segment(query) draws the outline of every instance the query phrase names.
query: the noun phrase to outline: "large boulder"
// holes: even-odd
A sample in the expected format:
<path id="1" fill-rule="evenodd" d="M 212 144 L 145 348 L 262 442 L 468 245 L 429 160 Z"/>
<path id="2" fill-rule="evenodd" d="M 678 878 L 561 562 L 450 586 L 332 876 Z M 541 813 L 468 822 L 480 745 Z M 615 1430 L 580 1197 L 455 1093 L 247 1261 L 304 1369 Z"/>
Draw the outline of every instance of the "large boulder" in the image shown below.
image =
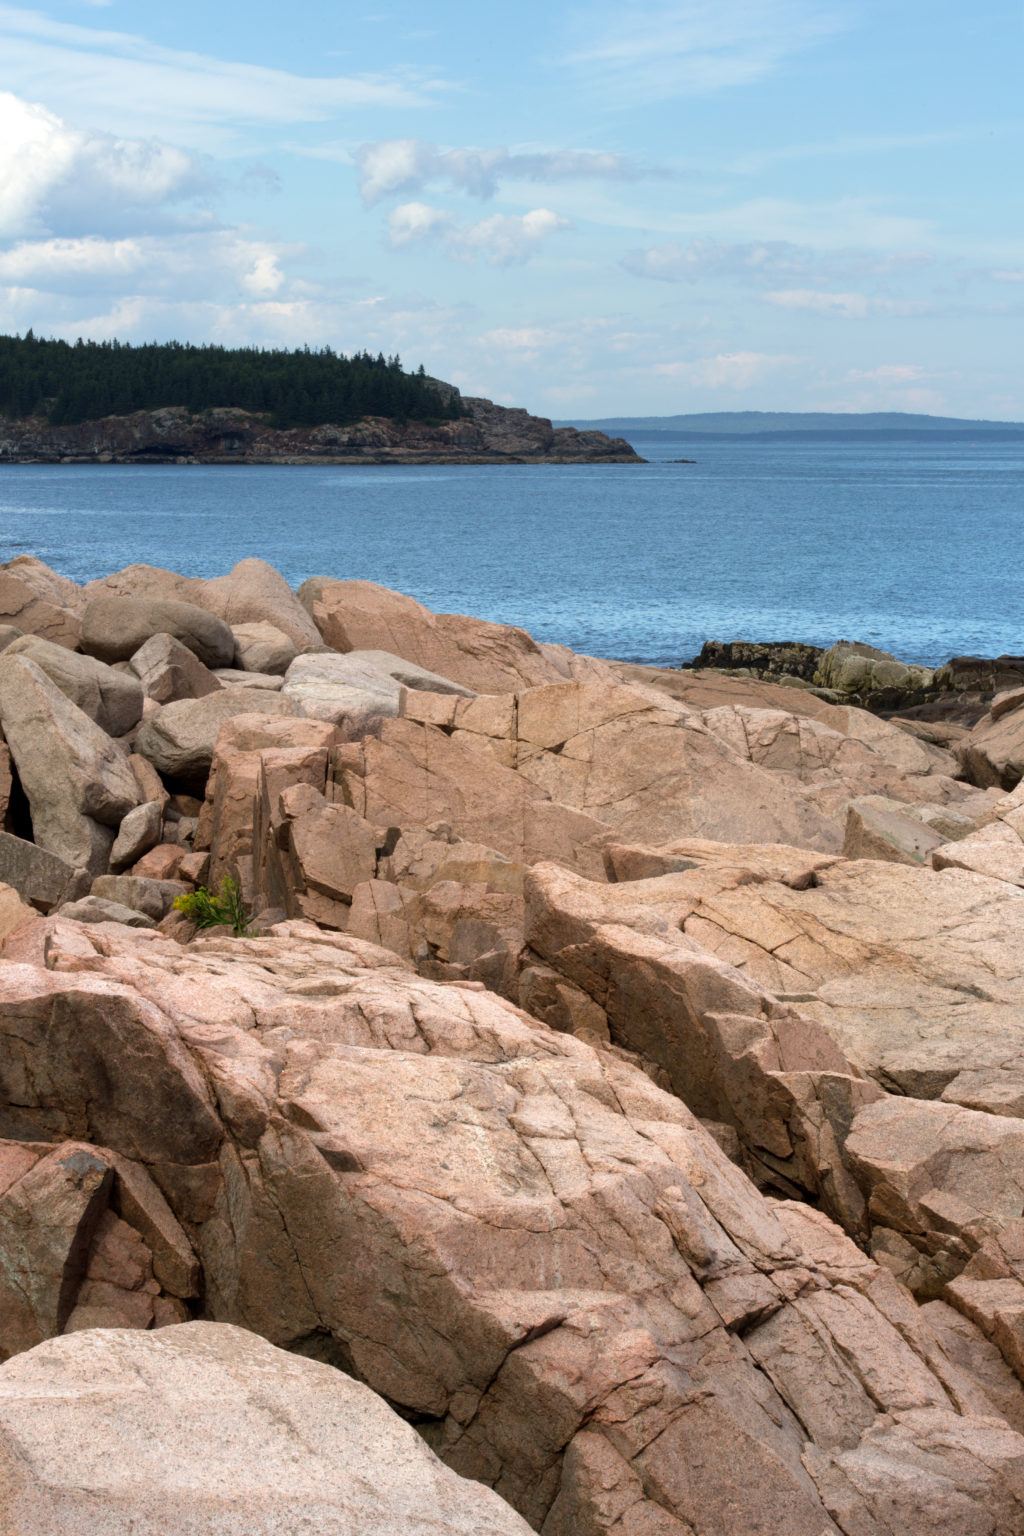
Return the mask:
<path id="1" fill-rule="evenodd" d="M 58 855 L 22 838 L 0 830 L 0 881 L 16 890 L 23 899 L 43 912 L 85 893 L 92 877 L 83 869 L 77 869 Z"/>
<path id="2" fill-rule="evenodd" d="M 33 660 L 24 655 L 0 655 L 0 721 L 29 803 L 34 841 L 72 866 L 97 874 L 105 872 L 117 826 L 143 798 L 125 752 L 57 687 Z"/>
<path id="3" fill-rule="evenodd" d="M 8 655 L 25 655 L 35 662 L 57 687 L 108 735 L 118 737 L 126 735 L 138 724 L 143 712 L 143 689 L 135 678 L 111 667 L 93 657 L 73 652 L 62 646 L 35 636 L 26 635 L 5 648 Z"/>
<path id="4" fill-rule="evenodd" d="M 116 874 L 129 867 L 159 843 L 162 830 L 164 805 L 160 799 L 145 802 L 129 812 L 120 825 L 117 837 L 111 851 L 110 864 L 112 871 Z"/>
<path id="5" fill-rule="evenodd" d="M 134 928 L 153 928 L 157 926 L 156 920 L 133 907 L 94 894 L 90 894 L 77 900 L 66 903 L 60 909 L 62 917 L 82 923 L 116 923 Z"/>
<path id="6" fill-rule="evenodd" d="M 361 883 L 375 879 L 377 868 L 378 833 L 349 805 L 328 803 L 321 792 L 308 783 L 297 783 L 277 795 L 278 828 L 266 853 L 275 853 L 273 890 L 288 916 L 308 917 L 328 928 L 346 929 L 354 891 Z"/>
<path id="7" fill-rule="evenodd" d="M 936 1297 L 1020 1198 L 1021 1123 L 1024 1118 L 1024 1058 L 1018 1025 L 1022 996 L 1018 954 L 1024 925 L 1024 891 L 958 868 L 935 870 L 872 861 L 819 863 L 808 880 L 794 857 L 751 858 L 757 850 L 679 844 L 675 872 L 647 878 L 640 850 L 608 849 L 613 868 L 641 875 L 624 885 L 588 886 L 564 872 L 538 867 L 527 875 L 527 939 L 532 951 L 603 1010 L 613 1042 L 649 1057 L 700 1114 L 732 1125 L 758 1166 L 811 1192 L 851 1230 L 869 1236 L 875 1255 L 920 1295 Z M 525 970 L 521 1000 L 532 1006 Z"/>
<path id="8" fill-rule="evenodd" d="M 908 812 L 901 803 L 882 796 L 866 796 L 851 801 L 848 810 L 843 849 L 844 855 L 851 859 L 877 859 L 900 863 L 922 865 L 926 863 L 933 851 L 941 847 L 946 840 L 942 835 Z"/>
<path id="9" fill-rule="evenodd" d="M 603 1012 L 612 1041 L 660 1068 L 666 1082 L 701 1118 L 732 1126 L 765 1177 L 775 1176 L 817 1198 L 853 1232 L 866 1232 L 864 1200 L 842 1162 L 842 1142 L 854 1110 L 882 1096 L 875 1084 L 861 1080 L 830 1034 L 803 1011 L 802 1000 L 778 997 L 680 931 L 701 887 L 709 897 L 720 889 L 761 887 L 765 873 L 737 858 L 720 871 L 717 867 L 610 885 L 587 882 L 565 870 L 541 863 L 526 873 L 526 940 L 531 951 L 586 994 Z"/>
<path id="10" fill-rule="evenodd" d="M 615 662 L 610 664 L 619 680 L 635 685 L 640 684 L 656 689 L 670 698 L 695 710 L 714 708 L 723 705 L 739 705 L 754 708 L 781 709 L 820 719 L 836 728 L 842 706 L 832 704 L 808 687 L 796 687 L 761 677 L 737 676 L 716 669 L 660 668 L 632 663 Z"/>
<path id="11" fill-rule="evenodd" d="M 147 759 L 167 781 L 192 793 L 203 793 L 219 732 L 226 721 L 239 715 L 295 716 L 298 712 L 294 702 L 277 692 L 224 689 L 197 699 L 183 699 L 164 706 L 158 715 L 144 723 L 135 740 L 135 751 Z"/>
<path id="12" fill-rule="evenodd" d="M 932 866 L 938 870 L 954 868 L 968 870 L 1024 888 L 1024 785 L 1020 785 L 1010 794 L 997 800 L 988 813 L 981 817 L 966 831 L 935 848 L 931 855 Z"/>
<path id="13" fill-rule="evenodd" d="M 816 685 L 829 689 L 865 708 L 890 709 L 915 705 L 921 702 L 933 688 L 935 676 L 933 669 L 903 663 L 890 654 L 859 642 L 839 641 L 821 656 L 813 680 Z"/>
<path id="14" fill-rule="evenodd" d="M 184 699 L 196 699 L 219 691 L 223 684 L 198 658 L 193 650 L 169 633 L 159 633 L 151 636 L 132 656 L 128 664 L 146 696 L 161 705 Z"/>
<path id="15" fill-rule="evenodd" d="M 445 694 L 473 696 L 461 685 L 406 661 L 400 656 L 380 651 L 361 651 L 340 655 L 325 654 L 300 656 L 288 666 L 282 692 L 300 707 L 303 714 L 344 726 L 346 737 L 355 741 L 383 718 L 398 716 L 403 687 Z"/>
<path id="16" fill-rule="evenodd" d="M 956 745 L 955 752 L 964 776 L 972 783 L 983 788 L 994 787 L 1009 791 L 1016 787 L 1024 775 L 1024 707 L 1007 707 L 993 708 L 987 713 L 964 740 Z M 1005 702 L 1012 705 L 1014 695 Z"/>
<path id="17" fill-rule="evenodd" d="M 86 603 L 97 597 L 121 597 L 139 599 L 167 600 L 202 606 L 202 594 L 206 584 L 202 578 L 187 577 L 164 569 L 143 564 L 134 564 L 106 577 L 90 581 L 84 588 Z"/>
<path id="18" fill-rule="evenodd" d="M 170 912 L 175 901 L 189 890 L 188 885 L 180 881 L 126 874 L 116 875 L 99 876 L 93 883 L 91 895 L 102 900 L 139 912 L 158 922 Z"/>
<path id="19" fill-rule="evenodd" d="M 953 1104 L 888 1098 L 862 1108 L 854 1118 L 846 1143 L 846 1155 L 868 1198 L 874 1226 L 873 1248 L 920 1296 L 935 1297 L 958 1275 L 983 1242 L 1020 1217 L 1024 1184 L 1024 1121 L 972 1110 Z"/>
<path id="20" fill-rule="evenodd" d="M 642 933 L 656 915 L 685 959 L 691 945 L 729 965 L 731 974 L 783 1001 L 790 1000 L 826 1031 L 855 1071 L 897 1094 L 952 1103 L 997 1114 L 1024 1116 L 1024 1050 L 1018 1025 L 1024 994 L 1019 958 L 1024 921 L 1024 889 L 962 868 L 930 868 L 868 859 L 817 864 L 811 878 L 786 879 L 786 870 L 750 858 L 756 850 L 709 844 L 685 848 L 691 869 L 614 886 L 577 889 L 565 876 L 544 878 L 535 908 L 541 929 L 529 939 L 551 964 L 563 943 L 548 936 L 551 915 L 590 912 L 599 901 L 607 923 Z M 656 1033 L 645 1048 L 658 1057 Z"/>
<path id="21" fill-rule="evenodd" d="M 952 1361 L 898 1283 L 811 1208 L 762 1197 L 679 1100 L 660 1090 L 632 1063 L 547 1029 L 484 991 L 431 984 L 376 948 L 296 922 L 260 940 L 203 935 L 184 948 L 157 936 L 43 920 L 48 969 L 24 961 L 0 966 L 0 1083 L 28 1138 L 33 1121 L 59 1137 L 69 1117 L 90 1126 L 93 1156 L 146 1162 L 200 1263 L 202 1305 L 209 1320 L 241 1324 L 281 1346 L 341 1367 L 398 1407 L 452 1470 L 490 1484 L 534 1527 L 555 1536 L 604 1536 L 616 1527 L 649 1536 L 692 1530 L 707 1536 L 809 1536 L 870 1529 L 877 1508 L 902 1536 L 930 1536 L 937 1519 L 959 1531 L 984 1509 L 988 1536 L 1018 1536 L 1023 1447 L 975 1376 Z M 38 1392 L 13 1465 L 47 1490 L 69 1466 L 90 1468 L 93 1510 L 118 1465 L 109 1435 L 95 1459 L 86 1396 L 55 1426 L 55 1366 L 67 1341 L 8 1364 L 0 1382 L 46 1361 L 47 1397 Z M 228 1419 L 236 1469 L 243 1402 L 206 1351 L 181 1391 L 186 1451 L 218 1469 Z M 140 1417 L 135 1386 L 128 1437 L 133 1492 L 159 1475 L 159 1521 L 205 1486 L 203 1470 L 166 1483 L 179 1443 L 163 1418 Z M 251 1459 L 263 1477 L 268 1461 L 290 1504 L 265 1504 L 280 1530 L 302 1495 L 291 1425 L 320 1446 L 328 1411 L 303 1374 L 300 1395 L 264 1419 L 292 1458 L 279 1475 L 276 1449 Z M 140 1321 L 125 1376 L 151 1383 L 134 1350 L 166 1360 L 193 1328 L 149 1335 Z M 85 1335 L 101 1353 L 105 1414 L 118 1412 L 112 1334 Z M 227 1486 L 249 1491 L 237 1469 Z"/>
<path id="22" fill-rule="evenodd" d="M 210 852 L 209 881 L 216 889 L 226 875 L 236 880 L 253 905 L 286 907 L 291 897 L 278 868 L 278 840 L 282 822 L 279 800 L 282 792 L 293 785 L 305 785 L 322 794 L 327 785 L 329 752 L 339 739 L 337 729 L 325 721 L 242 713 L 225 722 L 218 737 L 195 840 L 197 850 Z"/>
<path id="23" fill-rule="evenodd" d="M 571 679 L 575 674 L 574 665 L 585 660 L 559 648 L 538 645 L 523 629 L 458 615 L 436 614 L 412 598 L 366 581 L 341 581 L 313 577 L 300 587 L 297 596 L 310 613 L 323 639 L 334 651 L 386 651 L 459 683 L 476 693 L 499 693 Z"/>
<path id="24" fill-rule="evenodd" d="M 232 628 L 235 639 L 234 667 L 248 673 L 260 673 L 283 676 L 298 653 L 296 644 L 280 629 L 265 620 L 247 623 L 233 623 Z"/>
<path id="25" fill-rule="evenodd" d="M 754 762 L 709 730 L 699 716 L 646 690 L 618 685 L 568 683 L 529 691 L 519 695 L 516 722 L 518 772 L 557 800 L 575 807 L 615 830 L 621 840 L 656 841 L 688 835 L 740 842 L 780 842 L 837 852 L 841 843 L 840 827 L 810 804 L 798 785 Z"/>
<path id="26" fill-rule="evenodd" d="M 37 916 L 36 910 L 23 899 L 18 891 L 12 885 L 0 883 L 0 946 L 19 927 L 24 923 L 34 921 Z"/>
<path id="27" fill-rule="evenodd" d="M 129 1164 L 108 1149 L 72 1141 L 55 1147 L 18 1141 L 0 1142 L 0 1359 L 22 1352 L 59 1333 L 90 1327 L 148 1327 L 181 1320 L 188 1314 L 178 1298 L 195 1295 L 198 1267 L 188 1241 L 157 1188 L 141 1166 Z"/>
<path id="28" fill-rule="evenodd" d="M 80 614 L 84 609 L 87 600 L 85 590 L 71 579 L 61 575 L 34 556 L 22 554 L 0 565 L 0 571 L 21 581 L 40 598 L 73 614 Z"/>
<path id="29" fill-rule="evenodd" d="M 230 666 L 234 655 L 234 639 L 228 624 L 196 605 L 171 599 L 98 596 L 90 600 L 83 614 L 80 644 L 83 651 L 109 663 L 129 660 L 152 636 L 166 633 L 178 640 L 210 668 Z"/>
<path id="30" fill-rule="evenodd" d="M 154 1324 L 179 1321 L 188 1314 L 181 1300 L 196 1296 L 199 1274 L 198 1263 L 186 1236 L 146 1169 L 105 1147 L 57 1137 L 58 1145 L 22 1139 L 0 1140 L 0 1361 L 57 1334 L 91 1326 L 148 1328 Z M 16 1137 L 21 1128 L 14 1122 L 7 1127 Z"/>
<path id="31" fill-rule="evenodd" d="M 274 1536 L 300 1530 L 333 1536 L 529 1536 L 530 1528 L 497 1494 L 446 1469 L 416 1432 L 365 1386 L 327 1364 L 287 1354 L 239 1327 L 196 1322 L 154 1334 L 116 1329 L 81 1333 L 42 1345 L 0 1369 L 0 1460 L 8 1470 L 0 1489 L 0 1525 L 20 1536 L 49 1536 L 56 1531 L 92 1536 L 130 1529 L 136 1536 L 163 1536 L 170 1530 L 216 1536 Z"/>
<path id="32" fill-rule="evenodd" d="M 0 570 L 0 624 L 14 626 L 23 633 L 36 635 L 72 650 L 78 645 L 80 633 L 80 620 L 78 614 L 42 596 L 23 579 L 11 572 L 8 567 Z"/>
<path id="33" fill-rule="evenodd" d="M 1024 656 L 1001 655 L 997 658 L 982 658 L 971 656 L 954 657 L 937 669 L 934 679 L 935 688 L 940 691 L 968 697 L 989 697 L 1002 691 L 1024 685 Z"/>
<path id="34" fill-rule="evenodd" d="M 820 658 L 824 653 L 823 648 L 792 641 L 751 642 L 747 641 L 722 642 L 710 640 L 705 642 L 698 656 L 686 666 L 693 669 L 727 669 L 775 679 L 785 676 L 812 683 Z"/>
<path id="35" fill-rule="evenodd" d="M 311 617 L 281 575 L 265 561 L 248 557 L 237 563 L 228 574 L 206 581 L 196 601 L 236 629 L 240 625 L 260 623 L 273 627 L 288 638 L 299 653 L 323 650 L 323 640 Z M 254 670 L 278 670 L 274 668 L 254 668 Z"/>

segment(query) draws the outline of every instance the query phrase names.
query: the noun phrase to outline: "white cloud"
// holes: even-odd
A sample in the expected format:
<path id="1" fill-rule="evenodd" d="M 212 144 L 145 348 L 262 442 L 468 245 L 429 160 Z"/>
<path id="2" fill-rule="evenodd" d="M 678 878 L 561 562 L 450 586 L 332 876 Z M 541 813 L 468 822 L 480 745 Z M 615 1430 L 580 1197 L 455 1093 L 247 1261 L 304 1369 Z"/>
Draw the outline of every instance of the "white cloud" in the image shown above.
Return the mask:
<path id="1" fill-rule="evenodd" d="M 438 234 L 451 231 L 454 227 L 453 216 L 446 211 L 420 202 L 412 202 L 393 209 L 388 218 L 388 239 L 393 247 L 400 248 Z"/>
<path id="2" fill-rule="evenodd" d="M 642 168 L 618 154 L 581 150 L 526 152 L 500 147 L 488 150 L 469 148 L 441 148 L 418 138 L 385 140 L 361 146 L 353 156 L 359 168 L 359 188 L 368 207 L 387 196 L 419 191 L 429 185 L 441 183 L 474 196 L 485 198 L 494 196 L 500 183 L 511 180 L 547 182 L 588 179 L 630 181 L 668 173 Z"/>
<path id="3" fill-rule="evenodd" d="M 811 0 L 664 0 L 624 14 L 621 5 L 602 4 L 577 14 L 575 28 L 580 37 L 565 62 L 588 78 L 613 104 L 630 105 L 691 94 L 703 94 L 755 81 L 777 68 L 789 56 L 814 45 L 845 27 L 845 20 L 837 5 Z"/>
<path id="4" fill-rule="evenodd" d="M 343 112 L 372 107 L 401 108 L 425 103 L 439 82 L 391 74 L 307 77 L 283 70 L 154 45 L 140 36 L 59 22 L 36 11 L 0 4 L 0 37 L 5 83 L 23 96 L 59 102 L 62 111 L 98 123 L 115 132 L 170 134 L 178 141 L 211 148 L 215 136 L 224 144 L 237 143 L 240 129 L 251 125 L 325 121 Z"/>
<path id="5" fill-rule="evenodd" d="M 768 292 L 763 295 L 764 301 L 785 310 L 804 310 L 846 319 L 857 319 L 875 315 L 902 317 L 921 315 L 929 312 L 931 306 L 925 302 L 879 298 L 860 292 L 830 292 L 808 289 L 789 289 Z"/>
<path id="6" fill-rule="evenodd" d="M 478 222 L 460 225 L 450 212 L 418 202 L 396 206 L 388 216 L 388 239 L 393 248 L 402 248 L 423 240 L 439 239 L 450 254 L 458 259 L 468 261 L 484 260 L 495 267 L 521 264 L 537 253 L 549 235 L 571 228 L 569 222 L 550 210 L 542 208 L 532 210 L 523 215 L 494 215 Z"/>
<path id="7" fill-rule="evenodd" d="M 994 281 L 1006 283 L 1024 283 L 1024 269 L 1005 269 L 992 271 L 991 276 Z"/>
<path id="8" fill-rule="evenodd" d="M 522 215 L 497 215 L 462 228 L 449 237 L 449 245 L 455 254 L 469 260 L 481 257 L 493 265 L 503 266 L 522 263 L 538 252 L 548 235 L 570 229 L 569 222 L 548 209 L 539 208 Z"/>
<path id="9" fill-rule="evenodd" d="M 702 388 L 744 391 L 774 373 L 794 365 L 799 359 L 787 354 L 767 354 L 749 351 L 737 351 L 696 359 L 655 364 L 652 371 L 659 376 Z"/>
<path id="10" fill-rule="evenodd" d="M 0 92 L 0 239 L 41 232 L 50 233 L 106 229 L 129 214 L 136 217 L 203 194 L 214 184 L 211 175 L 196 154 L 153 140 L 126 139 L 73 129 L 44 107 L 26 102 L 8 92 Z"/>
<path id="11" fill-rule="evenodd" d="M 110 241 L 96 236 L 20 242 L 0 252 L 0 284 L 36 293 L 37 301 L 49 305 L 54 296 L 122 295 L 126 300 L 158 295 L 169 299 L 271 298 L 289 286 L 281 263 L 287 254 L 297 254 L 298 248 L 273 246 L 230 230 L 170 236 L 142 236 Z"/>

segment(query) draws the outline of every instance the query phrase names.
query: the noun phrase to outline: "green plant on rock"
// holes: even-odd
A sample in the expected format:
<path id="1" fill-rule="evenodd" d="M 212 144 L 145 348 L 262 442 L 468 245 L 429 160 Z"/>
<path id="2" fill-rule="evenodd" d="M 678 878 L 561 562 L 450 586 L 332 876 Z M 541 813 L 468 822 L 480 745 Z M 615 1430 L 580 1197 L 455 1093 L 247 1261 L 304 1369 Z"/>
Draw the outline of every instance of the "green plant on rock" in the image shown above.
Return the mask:
<path id="1" fill-rule="evenodd" d="M 221 883 L 219 892 L 215 894 L 202 885 L 193 892 L 179 896 L 174 901 L 173 906 L 201 929 L 222 926 L 230 927 L 235 936 L 248 936 L 250 931 L 239 885 L 231 876 L 225 876 Z"/>

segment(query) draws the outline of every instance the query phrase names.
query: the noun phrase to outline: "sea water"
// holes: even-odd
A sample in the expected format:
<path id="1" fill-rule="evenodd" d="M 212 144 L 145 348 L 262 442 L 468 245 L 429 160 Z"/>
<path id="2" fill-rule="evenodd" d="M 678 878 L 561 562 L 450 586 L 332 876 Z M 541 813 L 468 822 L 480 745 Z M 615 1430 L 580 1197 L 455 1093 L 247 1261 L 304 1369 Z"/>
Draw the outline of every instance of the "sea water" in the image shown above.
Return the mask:
<path id="1" fill-rule="evenodd" d="M 1024 654 L 1024 444 L 738 442 L 717 438 L 637 442 L 644 465 L 402 466 L 0 466 L 0 561 L 26 551 L 80 582 L 140 561 L 207 578 L 224 572 L 243 556 L 262 556 L 295 585 L 312 575 L 368 579 L 412 595 L 431 607 L 522 625 L 536 637 L 597 655 L 672 666 L 695 656 L 706 639 L 793 640 L 827 646 L 839 638 L 864 640 L 909 661 L 933 665 L 955 654 Z"/>

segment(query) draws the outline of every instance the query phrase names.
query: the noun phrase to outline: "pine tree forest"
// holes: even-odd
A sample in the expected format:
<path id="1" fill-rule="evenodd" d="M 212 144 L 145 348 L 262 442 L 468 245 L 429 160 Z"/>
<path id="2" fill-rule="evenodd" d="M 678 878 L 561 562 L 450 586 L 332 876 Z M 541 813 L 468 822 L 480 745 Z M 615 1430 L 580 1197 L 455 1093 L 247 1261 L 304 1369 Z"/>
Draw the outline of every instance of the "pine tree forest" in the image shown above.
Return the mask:
<path id="1" fill-rule="evenodd" d="M 399 358 L 361 352 L 348 357 L 330 349 L 269 350 L 171 342 L 136 345 L 119 342 L 67 341 L 36 338 L 31 330 L 24 336 L 0 336 L 0 416 L 16 419 L 41 416 L 56 426 L 175 406 L 197 414 L 211 408 L 231 407 L 265 415 L 276 429 L 352 423 L 373 415 L 402 422 L 451 420 L 467 413 L 457 394 L 439 391 L 421 368 L 415 373 L 405 372 Z"/>

